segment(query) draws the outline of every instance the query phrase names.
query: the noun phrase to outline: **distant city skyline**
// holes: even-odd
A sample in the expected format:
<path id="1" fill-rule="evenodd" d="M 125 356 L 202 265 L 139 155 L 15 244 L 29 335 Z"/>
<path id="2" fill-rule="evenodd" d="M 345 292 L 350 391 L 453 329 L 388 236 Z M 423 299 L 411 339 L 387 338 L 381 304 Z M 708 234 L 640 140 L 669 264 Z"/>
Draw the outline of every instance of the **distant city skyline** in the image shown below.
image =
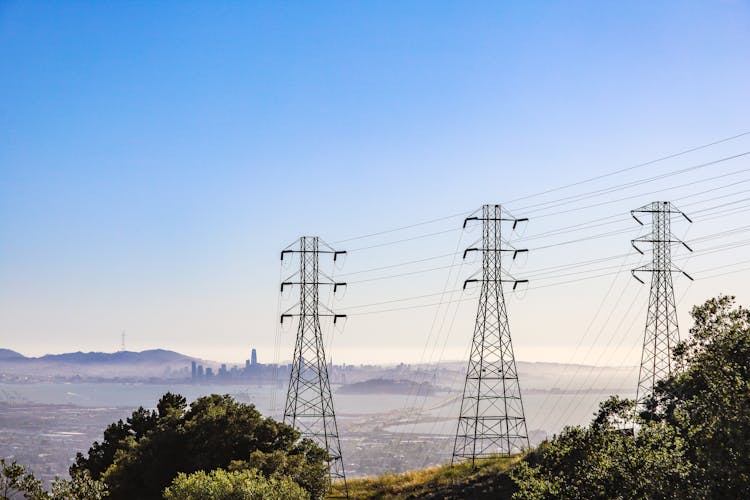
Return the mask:
<path id="1" fill-rule="evenodd" d="M 695 220 L 674 225 L 695 254 L 675 251 L 675 259 L 696 281 L 674 277 L 682 336 L 689 332 L 689 307 L 719 293 L 736 294 L 740 303 L 750 303 L 747 275 L 747 209 L 750 132 L 750 3 L 725 1 L 530 4 L 481 2 L 466 6 L 448 2 L 370 3 L 335 2 L 325 5 L 166 3 L 40 3 L 7 1 L 0 4 L 0 200 L 0 345 L 29 355 L 78 351 L 117 351 L 126 330 L 128 350 L 162 348 L 219 361 L 245 363 L 247 346 L 256 346 L 265 364 L 292 359 L 295 326 L 279 324 L 278 314 L 295 303 L 294 291 L 279 297 L 279 280 L 294 272 L 293 261 L 280 268 L 279 251 L 300 235 L 316 235 L 350 254 L 336 263 L 321 262 L 321 269 L 349 283 L 336 298 L 322 298 L 349 317 L 335 326 L 324 321 L 327 354 L 334 363 L 408 363 L 466 359 L 476 312 L 477 289 L 460 287 L 480 267 L 474 255 L 461 255 L 479 236 L 475 229 L 461 230 L 464 215 L 486 203 L 502 203 L 529 222 L 508 235 L 511 244 L 531 250 L 508 264 L 511 275 L 529 279 L 528 291 L 506 291 L 513 345 L 518 360 L 629 366 L 639 364 L 648 287 L 633 280 L 628 270 L 644 261 L 629 243 L 643 231 L 628 211 L 655 200 L 671 200 Z M 672 157 L 667 156 L 724 139 L 728 140 Z"/>

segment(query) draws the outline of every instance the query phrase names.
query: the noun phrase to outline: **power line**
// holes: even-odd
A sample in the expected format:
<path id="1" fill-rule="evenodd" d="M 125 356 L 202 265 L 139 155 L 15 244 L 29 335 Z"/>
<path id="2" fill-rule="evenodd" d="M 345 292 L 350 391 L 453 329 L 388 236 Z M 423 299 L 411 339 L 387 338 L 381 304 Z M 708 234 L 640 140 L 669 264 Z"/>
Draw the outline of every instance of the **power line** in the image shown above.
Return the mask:
<path id="1" fill-rule="evenodd" d="M 627 228 L 620 230 L 597 234 L 571 240 L 544 245 L 530 248 L 530 251 L 542 250 L 559 246 L 583 242 L 633 231 Z M 461 230 L 461 228 L 452 228 L 445 230 L 439 231 L 416 236 L 353 249 L 350 252 L 387 246 L 449 233 Z M 728 188 L 744 182 L 750 182 L 750 178 L 742 181 L 701 191 L 677 198 L 677 200 L 683 200 L 718 190 Z M 691 206 L 746 193 L 750 188 L 731 193 L 686 204 L 683 206 Z M 640 197 L 646 195 L 634 195 L 614 200 L 610 200 L 585 207 L 580 207 L 559 213 L 596 207 Z M 373 281 L 406 275 L 417 274 L 428 271 L 445 269 L 448 267 L 438 267 L 422 271 L 356 281 L 355 284 L 367 281 Z M 750 197 L 745 199 L 723 204 L 714 208 L 718 208 L 743 201 L 750 200 Z M 435 259 L 441 257 L 437 256 L 423 259 L 415 260 L 414 263 Z M 398 267 L 406 264 L 395 264 L 390 266 L 383 266 L 383 268 Z M 379 268 L 373 268 L 359 272 L 368 272 Z M 560 232 L 554 235 L 560 235 L 565 233 Z M 447 256 L 450 254 L 442 254 L 441 256 Z M 525 241 L 523 238 L 517 241 Z M 697 213 L 704 211 L 700 209 Z M 601 220 L 606 218 L 594 219 Z M 351 275 L 356 273 L 347 273 Z"/>
<path id="2" fill-rule="evenodd" d="M 598 180 L 616 175 L 624 172 L 640 168 L 697 151 L 734 140 L 745 136 L 750 135 L 750 131 L 746 131 L 738 134 L 698 146 L 642 163 L 585 179 L 554 188 L 549 189 L 521 197 L 507 201 L 506 204 L 512 203 L 562 190 Z"/>
<path id="3" fill-rule="evenodd" d="M 628 289 L 632 287 L 632 281 L 628 280 L 622 290 L 608 314 L 603 324 L 598 328 L 598 332 L 593 342 L 589 343 L 589 349 L 583 358 L 584 363 L 592 351 L 593 347 L 607 328 L 624 297 Z M 553 406 L 553 410 L 559 405 L 562 395 L 566 393 L 578 375 L 583 367 L 582 362 L 575 365 L 575 370 L 570 377 L 566 385 L 557 396 L 556 401 Z M 609 340 L 608 345 L 613 341 L 622 326 L 625 318 L 629 314 L 640 296 L 636 294 L 617 325 L 613 330 Z M 571 366 L 575 359 L 581 346 L 591 330 L 596 319 L 596 316 L 589 324 L 589 326 L 580 338 L 578 343 L 568 360 L 566 366 Z M 553 395 L 550 391 L 545 397 L 539 409 L 544 409 L 547 403 Z M 615 278 L 611 284 L 612 288 L 617 278 Z M 602 301 L 600 308 L 604 305 Z M 566 374 L 570 371 L 566 369 Z M 550 411 L 550 414 L 554 412 Z"/>
<path id="4" fill-rule="evenodd" d="M 620 218 L 623 222 L 631 219 L 627 214 L 618 214 L 594 219 L 586 222 L 553 230 L 543 233 L 539 233 L 529 237 L 524 237 L 513 241 L 518 242 L 526 242 L 530 240 L 550 235 L 555 236 L 610 224 L 610 223 L 591 224 L 605 220 L 610 220 L 614 218 Z M 424 258 L 407 261 L 394 264 L 363 269 L 338 275 L 343 278 L 355 275 L 411 265 L 411 264 L 420 263 L 452 256 L 452 253 L 446 253 Z M 706 221 L 711 220 L 728 215 L 733 215 L 750 210 L 750 205 L 747 205 L 729 209 L 719 210 L 705 216 L 692 217 L 696 221 Z M 536 273 L 543 270 L 551 270 L 561 268 L 575 267 L 580 264 L 589 262 L 594 263 L 615 258 L 619 258 L 621 254 L 611 256 L 577 263 L 559 265 L 536 269 L 530 272 Z M 692 213 L 700 213 L 713 210 L 728 204 L 723 204 L 716 207 L 710 207 L 706 209 L 695 211 Z M 634 230 L 630 228 L 624 228 L 618 234 L 625 234 Z M 571 231 L 564 231 L 571 228 L 578 228 Z M 450 266 L 435 268 L 438 269 L 444 269 Z M 575 241 L 586 241 L 583 238 Z M 598 238 L 601 234 L 592 236 Z M 578 227 L 588 225 L 590 227 Z"/>
<path id="5" fill-rule="evenodd" d="M 415 260 L 408 261 L 400 263 L 390 265 L 375 267 L 347 273 L 340 274 L 339 277 L 344 277 L 376 271 L 394 268 L 412 264 L 416 263 L 420 263 L 438 259 L 448 257 L 455 255 L 456 254 L 447 253 Z"/>
<path id="6" fill-rule="evenodd" d="M 555 427 L 566 420 L 575 399 L 571 398 L 564 412 L 562 412 L 556 421 Z M 581 392 L 591 390 L 600 378 L 602 372 L 600 371 L 595 376 L 586 389 L 578 388 L 575 393 L 577 397 Z M 594 366 L 599 365 L 604 354 L 613 341 L 619 328 L 613 334 L 607 344 L 607 346 L 600 354 L 596 361 Z M 633 319 L 627 329 L 632 330 L 636 322 L 642 317 L 642 313 L 646 303 L 639 310 L 637 315 L 633 317 Z M 685 290 L 680 298 L 677 302 L 678 307 L 692 286 L 694 282 L 689 282 Z M 626 359 L 640 346 L 640 342 L 632 342 L 632 346 L 626 355 Z M 623 335 L 615 348 L 616 353 L 622 346 L 626 337 Z M 603 385 L 607 387 L 611 381 L 612 377 Z M 607 363 L 611 363 L 612 355 L 607 359 Z M 623 322 L 627 315 L 623 318 Z"/>
<path id="7" fill-rule="evenodd" d="M 436 326 L 438 322 L 438 317 L 442 306 L 439 306 L 436 310 L 431 322 L 426 341 L 420 355 L 420 363 L 423 362 L 431 341 Z M 449 272 L 444 284 L 442 293 L 440 295 L 440 302 L 444 303 L 446 294 L 449 294 L 448 303 L 449 305 L 453 299 L 457 282 L 460 276 L 461 266 L 459 269 L 454 280 L 453 289 L 449 291 L 448 290 L 450 284 L 452 269 Z M 461 244 L 464 234 L 462 231 L 456 245 L 451 266 L 455 263 L 456 259 L 460 252 Z M 407 408 L 413 402 L 417 395 L 418 391 L 417 387 L 412 387 L 407 398 Z M 446 311 L 435 336 L 435 346 L 439 340 L 447 313 L 447 307 Z M 429 360 L 431 363 L 434 352 L 434 346 L 429 355 Z M 399 438 L 397 446 L 401 444 L 401 438 Z M 463 265 L 463 259 L 460 264 Z"/>
<path id="8" fill-rule="evenodd" d="M 350 253 L 353 252 L 365 250 L 382 247 L 405 242 L 412 241 L 448 233 L 456 232 L 462 229 L 460 228 L 451 228 L 451 229 L 434 232 L 416 236 L 383 243 L 360 247 L 349 250 Z"/>
<path id="9" fill-rule="evenodd" d="M 535 219 L 564 214 L 576 211 L 599 207 L 600 206 L 645 196 L 644 194 L 637 194 L 613 200 L 577 207 L 551 213 L 543 214 L 534 216 Z M 694 168 L 709 166 L 725 161 L 729 161 L 743 155 L 750 154 L 750 151 L 736 156 L 724 158 L 696 166 Z M 652 194 L 669 190 L 667 188 L 648 193 L 648 194 Z"/>
<path id="10" fill-rule="evenodd" d="M 380 310 L 355 313 L 348 314 L 351 316 L 356 316 L 369 315 L 432 307 L 448 303 L 475 300 L 475 297 L 458 298 L 454 301 L 424 304 Z M 542 285 L 528 287 L 524 290 L 531 291 L 553 287 L 610 276 L 618 274 L 611 272 L 597 274 L 592 276 L 583 276 L 577 279 L 573 279 Z M 375 303 L 352 306 L 346 310 L 390 303 L 404 302 L 434 296 L 439 294 L 425 294 L 423 295 L 396 299 Z M 704 252 L 696 251 L 694 255 L 704 255 L 718 251 L 728 250 L 750 244 L 750 240 L 745 240 L 736 245 L 730 246 L 722 245 L 718 247 L 712 247 L 710 252 Z M 587 271 L 582 271 L 576 274 L 584 275 L 590 272 L 595 272 L 592 270 Z M 537 278 L 537 281 L 541 279 L 553 279 L 553 277 L 547 278 Z M 559 275 L 554 278 L 559 278 L 567 275 Z M 461 289 L 456 289 L 452 291 L 461 291 Z M 576 275 L 572 273 L 568 275 Z"/>
<path id="11" fill-rule="evenodd" d="M 536 278 L 537 281 L 555 279 L 563 277 L 581 275 L 614 268 L 618 266 L 610 266 L 599 268 L 579 271 L 572 273 L 554 274 L 539 278 L 551 270 L 561 270 L 614 260 L 634 254 L 630 252 L 558 266 L 551 266 L 530 271 L 526 274 L 530 278 Z M 702 256 L 737 248 L 750 244 L 750 239 L 696 250 L 693 254 L 684 255 Z M 425 294 L 378 302 L 349 306 L 346 310 L 359 309 L 384 304 L 403 302 L 436 296 L 443 292 Z M 750 231 L 750 225 L 747 225 L 690 239 L 689 242 L 703 241 L 722 238 L 729 235 Z M 459 264 L 452 265 L 383 277 L 379 279 L 388 279 L 455 267 Z M 560 283 L 530 287 L 526 290 L 532 290 L 574 282 L 580 280 L 567 280 Z M 591 279 L 611 275 L 615 273 L 606 273 L 580 279 Z M 677 258 L 684 254 L 676 253 Z M 462 291 L 461 289 L 456 289 L 451 292 Z M 408 309 L 408 307 L 396 309 L 399 310 Z M 436 304 L 427 304 L 431 306 Z M 381 312 L 389 312 L 389 310 Z"/>
<path id="12" fill-rule="evenodd" d="M 675 170 L 657 175 L 603 188 L 586 193 L 574 195 L 559 199 L 533 205 L 517 209 L 519 211 L 528 214 L 532 214 L 535 212 L 548 210 L 560 206 L 568 204 L 569 201 L 578 201 L 629 188 L 638 186 L 677 175 L 689 172 L 748 155 L 750 150 L 742 153 L 721 158 L 717 160 Z M 717 178 L 732 175 L 746 171 L 747 169 L 733 172 L 717 176 Z M 703 182 L 699 180 L 694 182 Z"/>
<path id="13" fill-rule="evenodd" d="M 335 244 L 357 240 L 404 230 L 450 219 L 460 217 L 464 217 L 472 213 L 467 211 L 454 214 L 433 219 L 408 225 L 362 235 L 334 241 Z"/>
<path id="14" fill-rule="evenodd" d="M 656 176 L 625 184 L 633 186 L 633 182 L 640 184 L 694 170 L 739 158 L 748 155 L 750 151 L 722 158 Z M 534 218 L 542 218 L 601 206 L 663 192 L 674 188 L 674 187 L 656 190 L 648 193 L 638 194 L 579 207 L 574 207 L 570 209 L 548 214 L 538 215 Z M 445 234 L 459 230 L 458 227 L 415 236 L 351 249 L 350 252 L 379 248 L 392 245 Z M 750 178 L 742 181 L 697 192 L 677 199 L 681 200 L 733 186 L 740 183 L 749 182 Z M 738 171 L 722 174 L 705 179 L 686 183 L 677 187 L 684 187 L 744 172 L 750 169 L 744 169 Z M 413 227 L 445 219 L 456 217 L 456 215 L 440 218 L 425 222 L 411 225 Z M 739 192 L 718 197 L 713 199 L 723 198 L 746 192 L 745 190 Z M 619 189 L 621 185 L 606 189 Z M 710 198 L 701 202 L 711 201 Z M 553 245 L 549 245 L 542 248 L 547 248 Z M 384 234 L 390 231 L 380 232 Z M 598 220 L 605 220 L 605 217 Z M 519 241 L 524 241 L 523 237 Z M 586 240 L 577 240 L 573 242 Z"/>
<path id="15" fill-rule="evenodd" d="M 639 294 L 636 294 L 626 312 L 608 340 L 605 350 L 600 353 L 594 365 L 598 364 L 602 357 L 604 352 L 607 350 L 614 340 L 633 306 L 639 297 L 643 296 Z M 567 415 L 573 401 L 573 398 L 571 398 L 565 411 L 564 415 Z M 572 377 L 566 386 L 565 391 L 572 385 L 574 379 Z M 634 317 L 632 322 L 627 331 L 631 329 L 637 318 L 638 317 Z M 624 336 L 622 336 L 617 347 L 618 350 L 624 340 Z M 686 237 L 690 229 L 690 225 L 684 233 L 683 238 Z M 556 428 L 560 421 L 559 417 L 553 427 Z M 576 396 L 580 394 L 581 388 L 579 387 L 576 391 Z M 591 347 L 584 358 L 587 359 L 591 351 Z M 580 370 L 580 366 L 576 371 L 576 376 Z M 589 372 L 590 374 L 594 367 L 592 367 Z M 599 374 L 597 374 L 596 378 L 598 381 Z M 606 325 L 606 324 L 602 326 L 602 331 Z M 593 382 L 589 387 L 589 388 L 593 387 Z M 639 344 L 634 343 L 634 346 Z"/>
<path id="16" fill-rule="evenodd" d="M 506 201 L 505 204 L 508 204 L 536 197 L 617 175 L 624 172 L 640 168 L 695 152 L 750 135 L 750 131 L 746 131 L 741 133 L 730 136 L 664 156 L 648 161 L 571 183 Z M 352 241 L 386 234 L 459 217 L 463 217 L 470 213 L 470 211 L 464 211 L 420 222 L 392 228 L 376 232 L 368 233 L 334 241 L 334 243 L 339 243 Z"/>
<path id="17" fill-rule="evenodd" d="M 706 276 L 700 278 L 701 280 L 712 279 L 717 277 L 721 277 L 726 276 L 732 274 L 736 274 L 740 272 L 744 272 L 750 270 L 750 267 L 746 267 L 744 268 L 732 271 L 724 272 L 717 274 Z"/>
<path id="18" fill-rule="evenodd" d="M 623 221 L 627 219 L 622 215 L 618 214 L 616 215 L 599 218 L 589 222 L 574 225 L 559 229 L 549 231 L 530 236 L 519 237 L 519 241 L 528 241 L 533 239 L 537 239 L 546 235 L 556 235 L 550 233 L 564 233 L 563 229 L 568 229 L 572 228 L 577 231 L 587 229 L 587 227 L 580 227 L 583 226 L 598 227 L 609 223 L 590 224 L 596 222 L 604 220 L 610 220 L 617 217 L 623 217 Z M 641 193 L 632 197 L 646 196 L 670 190 L 670 191 L 681 188 L 697 184 L 708 182 L 733 175 L 750 171 L 750 167 L 728 173 L 705 178 L 675 186 L 672 186 L 647 193 Z M 742 183 L 750 181 L 750 179 L 746 179 L 742 181 L 722 186 L 701 192 L 703 193 L 737 185 L 738 183 Z M 625 199 L 620 199 L 619 202 Z"/>

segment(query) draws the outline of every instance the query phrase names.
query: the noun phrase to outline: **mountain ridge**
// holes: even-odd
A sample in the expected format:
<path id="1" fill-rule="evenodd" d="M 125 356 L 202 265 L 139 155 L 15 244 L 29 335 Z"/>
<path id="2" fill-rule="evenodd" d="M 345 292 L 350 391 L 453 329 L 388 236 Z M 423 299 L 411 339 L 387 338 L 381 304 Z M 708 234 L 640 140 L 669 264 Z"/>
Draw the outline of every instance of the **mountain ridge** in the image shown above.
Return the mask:
<path id="1" fill-rule="evenodd" d="M 163 349 L 150 349 L 142 351 L 119 351 L 112 353 L 93 351 L 86 352 L 80 351 L 56 354 L 47 354 L 37 357 L 28 357 L 11 349 L 0 348 L 0 361 L 6 361 L 26 363 L 85 364 L 133 364 L 163 362 L 169 363 L 180 362 L 200 361 L 201 360 L 174 351 Z"/>

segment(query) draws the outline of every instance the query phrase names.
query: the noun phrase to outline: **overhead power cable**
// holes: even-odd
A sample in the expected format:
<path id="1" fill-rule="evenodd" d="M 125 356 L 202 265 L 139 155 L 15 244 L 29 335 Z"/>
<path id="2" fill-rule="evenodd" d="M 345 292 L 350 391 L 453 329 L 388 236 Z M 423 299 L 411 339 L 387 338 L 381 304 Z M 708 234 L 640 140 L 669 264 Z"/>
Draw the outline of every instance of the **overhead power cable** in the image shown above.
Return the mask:
<path id="1" fill-rule="evenodd" d="M 594 219 L 586 222 L 539 234 L 512 241 L 516 244 L 549 235 L 555 236 L 610 224 L 612 222 L 592 224 L 604 220 L 611 220 L 615 218 L 620 218 L 622 222 L 633 221 L 628 214 L 620 213 L 613 215 Z M 750 204 L 732 208 L 716 209 L 728 205 L 724 204 L 718 206 L 691 212 L 697 214 L 711 211 L 712 213 L 690 217 L 696 222 L 712 220 L 750 211 Z M 446 253 L 419 259 L 401 262 L 395 264 L 380 266 L 339 274 L 339 277 L 346 277 L 389 269 L 450 257 L 453 253 Z M 535 273 L 546 270 L 574 267 L 587 263 L 595 263 L 621 257 L 620 254 L 586 261 L 540 268 L 529 271 Z M 621 234 L 632 232 L 633 227 L 622 228 Z M 589 225 L 589 227 L 577 228 L 583 225 Z M 576 228 L 569 231 L 562 230 L 571 228 Z"/>
<path id="2" fill-rule="evenodd" d="M 671 159 L 731 141 L 742 137 L 750 135 L 750 131 L 746 131 L 741 133 L 681 151 L 628 167 L 622 168 L 617 170 L 578 181 L 561 186 L 545 190 L 510 200 L 506 201 L 505 204 L 509 204 L 528 199 L 559 191 L 613 176 L 629 171 L 648 166 L 663 161 Z"/>
<path id="3" fill-rule="evenodd" d="M 609 204 L 632 199 L 644 196 L 643 194 L 638 194 L 620 198 L 613 200 L 609 200 L 588 205 L 576 207 L 564 210 L 536 215 L 534 215 L 534 219 L 536 219 L 559 215 L 601 206 Z M 710 166 L 724 161 L 728 161 L 741 157 L 739 156 L 749 155 L 750 151 L 749 151 L 742 154 L 724 158 L 710 162 L 695 166 L 694 168 Z M 652 194 L 659 192 L 667 191 L 669 189 L 665 188 L 651 193 Z"/>
<path id="4" fill-rule="evenodd" d="M 578 275 L 580 277 L 542 285 L 526 287 L 525 291 L 530 291 L 585 281 L 598 278 L 616 275 L 616 272 L 605 272 L 587 276 L 587 274 L 608 269 L 606 267 L 595 270 L 580 271 L 576 273 L 567 273 L 541 278 L 535 278 L 535 281 L 540 281 Z M 358 309 L 380 305 L 403 302 L 436 296 L 442 294 L 434 293 L 425 294 L 379 302 L 350 306 L 347 310 Z M 369 311 L 349 314 L 352 315 L 367 315 L 384 313 L 404 310 L 425 308 L 453 302 L 453 300 L 448 302 L 432 303 L 373 311 Z M 692 255 L 699 256 L 749 245 L 750 239 L 734 244 L 722 245 L 705 249 L 709 251 L 696 251 L 691 254 L 684 254 L 686 257 Z M 455 300 L 461 302 L 475 300 L 475 297 L 463 297 Z M 450 292 L 459 292 L 463 289 L 455 289 Z M 698 272 L 704 272 L 707 270 L 695 271 Z M 674 256 L 679 257 L 682 253 Z M 629 254 L 619 255 L 621 257 Z"/>
<path id="5" fill-rule="evenodd" d="M 514 203 L 520 201 L 533 198 L 610 177 L 629 171 L 648 166 L 660 162 L 682 156 L 741 138 L 750 135 L 750 131 L 747 131 L 723 138 L 651 160 L 578 181 L 527 195 L 504 202 L 506 204 Z M 384 230 L 355 236 L 332 242 L 336 244 L 372 237 L 378 236 L 454 218 L 463 217 L 472 212 L 467 210 L 467 211 L 460 212 L 420 222 L 392 228 Z"/>
<path id="6" fill-rule="evenodd" d="M 433 232 L 416 236 L 382 243 L 367 246 L 359 247 L 348 250 L 349 253 L 354 252 L 387 246 L 400 243 L 426 238 L 449 233 L 454 232 L 461 231 L 461 227 L 454 228 Z"/>
<path id="7" fill-rule="evenodd" d="M 708 167 L 720 163 L 740 158 L 749 155 L 750 150 L 742 153 L 721 158 L 720 159 L 671 171 L 665 173 L 595 190 L 588 193 L 573 195 L 560 199 L 519 208 L 516 211 L 525 215 L 530 215 L 536 212 L 549 210 L 556 207 L 565 205 L 585 199 L 596 197 L 649 183 L 685 173 Z M 727 173 L 714 177 L 719 178 L 734 175 L 747 171 L 747 169 Z M 698 182 L 703 182 L 699 180 L 684 185 L 689 185 Z"/>

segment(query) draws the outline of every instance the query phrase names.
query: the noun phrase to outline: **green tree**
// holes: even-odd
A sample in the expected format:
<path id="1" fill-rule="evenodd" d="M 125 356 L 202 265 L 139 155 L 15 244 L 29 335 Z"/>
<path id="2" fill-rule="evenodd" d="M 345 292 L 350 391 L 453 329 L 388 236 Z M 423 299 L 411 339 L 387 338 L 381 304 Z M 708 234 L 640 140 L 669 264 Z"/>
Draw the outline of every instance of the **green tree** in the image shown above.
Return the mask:
<path id="1" fill-rule="evenodd" d="M 4 460 L 0 460 L 0 500 L 24 499 L 31 500 L 100 500 L 106 497 L 108 493 L 104 484 L 91 478 L 88 472 L 78 473 L 73 476 L 69 480 L 57 478 L 52 483 L 51 491 L 45 491 L 41 481 L 35 478 L 32 472 L 26 470 L 26 468 L 14 462 L 8 463 Z"/>
<path id="2" fill-rule="evenodd" d="M 325 453 L 311 442 L 301 441 L 299 433 L 289 426 L 261 416 L 254 406 L 238 403 L 229 396 L 212 395 L 200 398 L 188 406 L 182 396 L 168 393 L 160 399 L 156 413 L 139 409 L 124 423 L 120 421 L 108 427 L 102 443 L 94 443 L 87 456 L 80 454 L 70 472 L 88 471 L 94 479 L 99 479 L 107 484 L 111 498 L 116 500 L 136 498 L 146 500 L 160 498 L 162 492 L 178 474 L 227 468 L 232 464 L 236 471 L 256 467 L 267 477 L 287 473 L 315 498 L 321 498 L 325 492 L 327 470 Z"/>
<path id="3" fill-rule="evenodd" d="M 40 498 L 44 493 L 41 481 L 36 479 L 32 473 L 26 470 L 26 468 L 15 461 L 8 463 L 5 459 L 0 459 L 0 465 L 1 469 L 0 476 L 0 500 L 10 500 L 20 498 Z"/>
<path id="4" fill-rule="evenodd" d="M 87 471 L 83 471 L 72 476 L 70 480 L 57 478 L 52 482 L 51 491 L 44 499 L 53 500 L 101 500 L 105 498 L 109 495 L 105 484 L 100 481 L 94 480 Z"/>
<path id="5" fill-rule="evenodd" d="M 109 425 L 104 431 L 102 443 L 95 441 L 88 452 L 88 456 L 84 456 L 81 452 L 77 453 L 74 465 L 70 469 L 71 475 L 84 470 L 89 472 L 92 477 L 99 479 L 106 470 L 113 462 L 117 453 L 124 447 L 124 443 L 131 433 L 131 425 L 120 420 L 119 421 Z M 135 413 L 145 411 L 143 408 L 139 408 Z"/>
<path id="6" fill-rule="evenodd" d="M 659 383 L 639 414 L 634 415 L 634 402 L 612 398 L 602 403 L 599 413 L 588 428 L 570 427 L 536 449 L 511 473 L 519 488 L 515 499 L 575 498 L 747 498 L 750 494 L 750 310 L 735 306 L 733 297 L 719 296 L 691 310 L 694 322 L 689 339 L 676 347 L 674 355 L 681 370 Z M 625 422 L 636 422 L 636 432 L 628 431 Z"/>
<path id="7" fill-rule="evenodd" d="M 734 297 L 720 295 L 693 309 L 691 313 L 694 320 L 690 338 L 676 349 L 676 358 L 686 369 L 680 373 L 658 384 L 645 418 L 666 422 L 675 427 L 687 445 L 687 457 L 696 467 L 692 480 L 706 485 L 708 495 L 714 498 L 737 498 L 750 496 L 750 310 L 735 305 Z"/>
<path id="8" fill-rule="evenodd" d="M 538 448 L 511 473 L 520 489 L 513 498 L 524 499 L 549 499 L 640 498 L 657 499 L 680 498 L 697 490 L 688 488 L 691 466 L 685 458 L 685 443 L 672 427 L 665 423 L 654 423 L 643 426 L 635 437 L 616 423 L 627 420 L 633 405 L 631 401 L 612 398 L 600 404 L 600 410 L 589 428 L 568 427 L 560 434 Z"/>
<path id="9" fill-rule="evenodd" d="M 286 476 L 276 476 L 266 477 L 257 470 L 227 471 L 219 469 L 208 473 L 200 471 L 188 475 L 183 473 L 178 474 L 172 483 L 164 492 L 164 499 L 169 500 L 303 500 L 310 498 L 308 492 Z"/>
<path id="10" fill-rule="evenodd" d="M 310 439 L 304 439 L 287 452 L 277 450 L 269 453 L 258 450 L 254 451 L 246 461 L 233 461 L 229 466 L 228 470 L 258 470 L 267 477 L 280 474 L 288 477 L 304 488 L 314 498 L 322 498 L 326 492 L 329 484 L 328 474 L 327 455 L 324 450 L 317 446 Z"/>

